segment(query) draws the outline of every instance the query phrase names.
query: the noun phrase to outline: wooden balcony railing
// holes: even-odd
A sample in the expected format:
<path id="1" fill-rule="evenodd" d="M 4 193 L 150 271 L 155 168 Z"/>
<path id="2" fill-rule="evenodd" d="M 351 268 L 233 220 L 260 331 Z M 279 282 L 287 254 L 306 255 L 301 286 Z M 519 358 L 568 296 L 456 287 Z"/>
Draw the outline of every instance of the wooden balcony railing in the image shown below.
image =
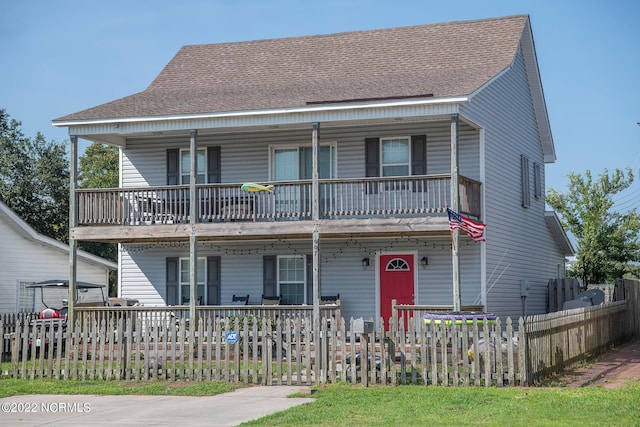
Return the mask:
<path id="1" fill-rule="evenodd" d="M 444 212 L 450 201 L 450 175 L 426 175 L 424 176 L 320 180 L 320 218 L 325 219 L 334 219 L 417 215 Z M 77 190 L 78 224 L 83 225 L 106 225 L 113 224 L 128 225 L 174 223 L 188 222 L 190 210 L 189 186 L 157 186 L 156 187 L 134 188 Z M 303 220 L 311 218 L 312 206 L 311 180 L 274 182 L 274 192 L 247 193 L 241 190 L 241 184 L 201 184 L 197 185 L 198 213 L 198 222 Z M 480 182 L 461 177 L 460 184 L 461 213 L 480 218 Z"/>

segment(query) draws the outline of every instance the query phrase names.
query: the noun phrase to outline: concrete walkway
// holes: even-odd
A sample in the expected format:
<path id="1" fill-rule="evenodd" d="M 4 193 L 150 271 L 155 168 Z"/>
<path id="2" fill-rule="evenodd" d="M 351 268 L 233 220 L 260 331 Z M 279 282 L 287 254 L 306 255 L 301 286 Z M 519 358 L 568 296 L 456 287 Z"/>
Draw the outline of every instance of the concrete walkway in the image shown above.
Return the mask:
<path id="1" fill-rule="evenodd" d="M 310 388 L 302 386 L 258 386 L 239 389 L 235 391 L 214 396 L 194 397 L 172 396 L 141 396 L 137 395 L 115 396 L 75 395 L 21 395 L 0 399 L 0 426 L 104 426 L 108 425 L 131 426 L 135 425 L 156 426 L 184 425 L 189 426 L 233 426 L 299 405 L 312 402 L 312 398 L 288 398 L 289 395 L 300 392 L 308 393 Z"/>

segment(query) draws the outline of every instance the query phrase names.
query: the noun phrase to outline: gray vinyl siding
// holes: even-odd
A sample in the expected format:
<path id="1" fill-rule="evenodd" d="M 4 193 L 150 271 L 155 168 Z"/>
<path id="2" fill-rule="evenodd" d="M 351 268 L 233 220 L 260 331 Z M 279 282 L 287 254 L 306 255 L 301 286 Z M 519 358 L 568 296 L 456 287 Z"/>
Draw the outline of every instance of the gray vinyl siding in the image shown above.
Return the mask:
<path id="1" fill-rule="evenodd" d="M 422 238 L 418 239 L 378 239 L 322 240 L 321 245 L 320 263 L 321 295 L 340 294 L 344 318 L 356 317 L 375 318 L 377 313 L 376 300 L 376 253 L 415 253 L 417 274 L 416 304 L 452 304 L 451 271 L 451 244 L 448 238 Z M 250 294 L 250 304 L 259 304 L 262 293 L 262 259 L 264 255 L 306 255 L 311 253 L 312 243 L 308 241 L 289 241 L 211 244 L 203 243 L 198 250 L 198 257 L 217 255 L 221 257 L 221 304 L 229 304 L 233 294 Z M 153 247 L 149 245 L 126 245 L 122 254 L 122 296 L 139 299 L 145 306 L 165 305 L 166 292 L 165 257 L 188 257 L 188 245 L 173 244 L 165 248 Z M 480 285 L 477 279 L 480 273 L 479 253 L 480 245 L 461 238 L 461 284 L 463 305 L 479 303 Z M 364 270 L 360 262 L 365 255 L 371 259 L 371 266 Z M 418 261 L 424 256 L 429 257 L 430 263 L 424 268 Z"/>
<path id="2" fill-rule="evenodd" d="M 320 135 L 321 143 L 336 143 L 337 151 L 336 178 L 357 178 L 365 176 L 364 151 L 364 137 L 383 137 L 422 135 L 427 135 L 427 174 L 442 174 L 450 172 L 450 124 L 448 120 L 436 122 L 420 122 L 391 126 L 373 125 L 348 128 L 323 128 L 321 124 Z M 270 147 L 276 145 L 311 145 L 311 129 L 304 130 L 232 134 L 198 136 L 198 147 L 203 148 L 209 146 L 220 146 L 222 161 L 222 183 L 260 182 L 269 180 L 269 155 Z M 134 139 L 127 141 L 127 148 L 123 150 L 122 175 L 124 187 L 155 186 L 166 185 L 166 148 L 189 148 L 189 140 L 187 135 L 173 138 L 164 137 L 153 141 Z M 460 132 L 460 170 L 462 174 L 474 179 L 479 179 L 479 150 L 478 133 L 462 122 Z"/>
<path id="3" fill-rule="evenodd" d="M 544 197 L 531 199 L 531 205 L 527 208 L 521 207 L 521 155 L 526 155 L 530 161 L 530 168 L 535 163 L 544 164 L 543 155 L 522 55 L 519 51 L 511 68 L 472 98 L 471 102 L 461 109 L 461 113 L 485 128 L 484 151 L 486 168 L 484 174 L 484 216 L 487 224 L 486 263 L 487 310 L 516 318 L 523 314 L 520 293 L 520 280 L 529 280 L 531 287 L 527 302 L 529 314 L 546 313 L 547 289 L 548 278 L 557 277 L 557 265 L 564 259 L 544 220 Z M 544 193 L 544 168 L 541 175 Z"/>

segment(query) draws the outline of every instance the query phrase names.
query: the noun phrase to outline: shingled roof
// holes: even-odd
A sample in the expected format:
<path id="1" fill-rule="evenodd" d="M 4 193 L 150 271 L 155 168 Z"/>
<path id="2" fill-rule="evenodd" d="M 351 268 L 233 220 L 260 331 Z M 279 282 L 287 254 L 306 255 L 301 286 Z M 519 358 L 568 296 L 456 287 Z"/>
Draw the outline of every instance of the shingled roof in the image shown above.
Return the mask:
<path id="1" fill-rule="evenodd" d="M 112 119 L 184 115 L 300 107 L 317 104 L 431 96 L 441 98 L 469 95 L 510 65 L 517 50 L 528 16 L 520 16 L 312 36 L 228 43 L 183 46 L 146 90 L 136 94 L 56 119 L 62 121 Z"/>

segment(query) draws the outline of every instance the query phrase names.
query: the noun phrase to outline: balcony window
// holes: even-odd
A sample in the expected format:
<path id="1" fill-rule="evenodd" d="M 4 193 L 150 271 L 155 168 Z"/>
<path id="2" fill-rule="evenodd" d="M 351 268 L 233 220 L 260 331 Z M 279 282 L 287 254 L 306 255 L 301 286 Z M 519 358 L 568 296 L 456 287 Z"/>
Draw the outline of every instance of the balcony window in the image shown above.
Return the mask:
<path id="1" fill-rule="evenodd" d="M 406 176 L 410 175 L 410 153 L 409 138 L 394 138 L 392 139 L 382 139 L 382 158 L 381 160 L 382 176 Z"/>
<path id="2" fill-rule="evenodd" d="M 274 148 L 272 152 L 272 179 L 276 181 L 291 181 L 312 178 L 312 147 L 306 146 Z M 319 177 L 322 179 L 335 178 L 335 144 L 319 146 Z"/>
<path id="3" fill-rule="evenodd" d="M 180 160 L 181 164 L 180 169 L 181 180 L 181 184 L 185 185 L 190 183 L 190 150 L 180 150 Z M 200 184 L 205 183 L 206 163 L 206 149 L 198 149 L 197 156 L 197 183 Z"/>

